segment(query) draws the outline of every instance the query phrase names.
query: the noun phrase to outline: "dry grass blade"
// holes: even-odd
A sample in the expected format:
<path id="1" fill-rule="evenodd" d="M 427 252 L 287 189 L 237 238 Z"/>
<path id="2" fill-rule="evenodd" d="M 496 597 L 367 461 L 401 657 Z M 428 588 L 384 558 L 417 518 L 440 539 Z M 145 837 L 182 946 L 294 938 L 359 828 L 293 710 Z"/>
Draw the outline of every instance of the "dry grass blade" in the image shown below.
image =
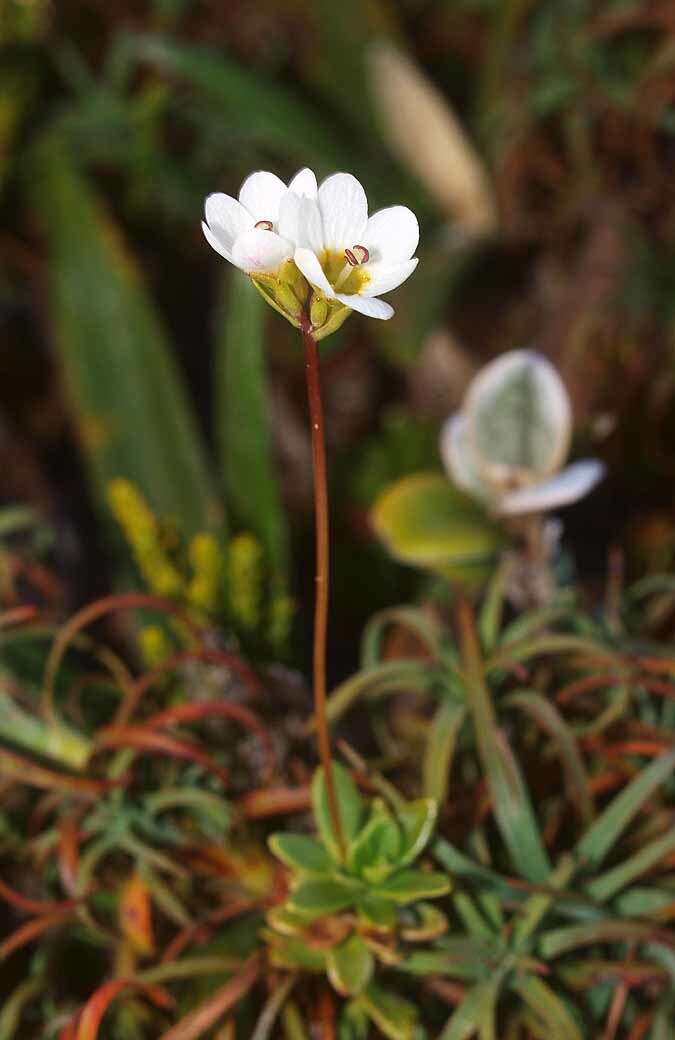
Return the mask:
<path id="1" fill-rule="evenodd" d="M 381 42 L 371 48 L 369 55 L 370 81 L 376 107 L 380 115 L 383 132 L 391 147 L 416 174 L 441 208 L 469 234 L 484 235 L 494 232 L 497 226 L 496 206 L 488 176 L 482 161 L 446 100 L 408 56 L 390 43 Z"/>

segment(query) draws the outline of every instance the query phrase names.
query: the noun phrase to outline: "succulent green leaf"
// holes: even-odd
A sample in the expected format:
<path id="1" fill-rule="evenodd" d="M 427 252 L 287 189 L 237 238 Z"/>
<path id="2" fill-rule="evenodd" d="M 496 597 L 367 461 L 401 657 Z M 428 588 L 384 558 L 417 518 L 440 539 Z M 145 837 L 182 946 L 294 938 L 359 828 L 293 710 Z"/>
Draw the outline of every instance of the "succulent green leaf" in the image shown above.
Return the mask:
<path id="1" fill-rule="evenodd" d="M 400 853 L 401 841 L 401 833 L 397 824 L 384 804 L 378 801 L 374 804 L 370 819 L 361 830 L 352 845 L 349 857 L 350 869 L 356 874 L 371 882 L 379 882 L 389 875 L 396 864 Z"/>
<path id="2" fill-rule="evenodd" d="M 448 893 L 451 889 L 451 884 L 449 879 L 445 874 L 408 869 L 399 871 L 378 887 L 375 893 L 378 897 L 390 900 L 401 905 L 419 900 L 437 898 Z"/>
<path id="3" fill-rule="evenodd" d="M 356 996 L 363 992 L 372 977 L 374 966 L 374 959 L 373 955 L 363 940 L 358 935 L 353 934 L 342 943 L 328 951 L 326 959 L 329 978 L 334 988 L 343 996 Z"/>
<path id="4" fill-rule="evenodd" d="M 403 837 L 399 859 L 399 864 L 404 867 L 415 861 L 429 842 L 436 822 L 438 807 L 436 801 L 432 798 L 424 798 L 409 802 L 401 807 L 397 807 L 397 818 L 403 832 Z"/>
<path id="5" fill-rule="evenodd" d="M 299 873 L 310 876 L 319 876 L 329 874 L 334 865 L 324 847 L 318 842 L 308 836 L 285 833 L 280 833 L 270 836 L 268 843 L 272 853 L 287 866 Z"/>
<path id="6" fill-rule="evenodd" d="M 397 914 L 395 906 L 390 900 L 379 897 L 370 891 L 357 902 L 357 909 L 361 917 L 371 924 L 378 928 L 393 928 L 397 920 Z"/>
<path id="7" fill-rule="evenodd" d="M 341 911 L 354 904 L 357 891 L 354 886 L 346 884 L 336 879 L 321 880 L 315 879 L 302 882 L 291 895 L 288 901 L 288 905 L 291 910 L 304 916 L 306 920 L 312 920 L 321 916 Z"/>
<path id="8" fill-rule="evenodd" d="M 403 478 L 387 489 L 378 499 L 373 508 L 372 517 L 374 529 L 392 555 L 403 562 L 428 569 L 459 580 L 482 580 L 487 574 L 504 542 L 504 535 L 475 502 L 452 485 L 445 475 L 434 473 L 419 473 Z"/>
<path id="9" fill-rule="evenodd" d="M 368 1040 L 368 1035 L 370 1031 L 370 1019 L 358 1000 L 353 1000 L 344 1005 L 338 1023 L 338 1040 Z"/>
<path id="10" fill-rule="evenodd" d="M 382 989 L 371 982 L 366 991 L 358 998 L 358 1002 L 369 1016 L 374 1024 L 388 1040 L 413 1040 L 417 1022 L 417 1013 L 415 1008 L 410 1002 L 396 995 Z"/>
<path id="11" fill-rule="evenodd" d="M 356 785 L 349 772 L 337 763 L 333 763 L 332 774 L 338 802 L 341 821 L 346 840 L 349 844 L 355 839 L 361 827 L 364 813 L 364 805 Z M 312 786 L 312 802 L 315 820 L 322 840 L 333 860 L 337 863 L 340 859 L 340 850 L 337 837 L 333 829 L 332 819 L 323 769 L 319 767 L 314 776 Z"/>

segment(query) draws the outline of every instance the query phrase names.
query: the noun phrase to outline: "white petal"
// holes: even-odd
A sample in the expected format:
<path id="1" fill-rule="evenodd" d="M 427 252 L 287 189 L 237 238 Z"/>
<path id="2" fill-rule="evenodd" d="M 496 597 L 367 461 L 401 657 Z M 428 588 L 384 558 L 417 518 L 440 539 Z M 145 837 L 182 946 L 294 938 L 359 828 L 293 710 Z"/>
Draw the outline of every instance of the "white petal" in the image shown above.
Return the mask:
<path id="1" fill-rule="evenodd" d="M 352 309 L 370 317 L 386 320 L 390 319 L 394 313 L 394 309 L 387 303 L 377 298 L 370 298 L 354 294 L 336 294 L 337 299 Z"/>
<path id="2" fill-rule="evenodd" d="M 530 471 L 534 478 L 541 479 L 557 471 L 567 456 L 571 435 L 571 410 L 568 394 L 555 368 L 543 355 L 531 350 L 514 350 L 504 354 L 484 367 L 471 383 L 466 396 L 463 409 L 469 421 L 472 447 L 478 460 L 492 471 Z"/>
<path id="3" fill-rule="evenodd" d="M 606 466 L 598 459 L 586 459 L 572 464 L 550 479 L 533 486 L 509 493 L 500 500 L 498 510 L 501 515 L 509 515 L 544 512 L 550 509 L 573 503 L 588 493 L 604 475 Z"/>
<path id="4" fill-rule="evenodd" d="M 419 241 L 419 226 L 416 216 L 409 208 L 401 206 L 394 206 L 378 211 L 369 218 L 362 243 L 369 249 L 371 260 L 376 261 L 382 260 L 388 263 L 394 263 L 409 260 L 415 252 Z"/>
<path id="5" fill-rule="evenodd" d="M 357 179 L 350 174 L 336 173 L 324 180 L 318 190 L 318 199 L 323 219 L 325 247 L 340 251 L 362 243 L 368 220 L 366 195 L 363 188 Z"/>
<path id="6" fill-rule="evenodd" d="M 236 238 L 247 229 L 253 226 L 254 222 L 251 216 L 236 199 L 222 193 L 213 193 L 206 198 L 205 205 L 206 222 L 220 243 L 230 252 Z"/>
<path id="7" fill-rule="evenodd" d="M 278 217 L 280 201 L 287 190 L 286 185 L 275 174 L 265 171 L 259 171 L 250 175 L 243 184 L 239 194 L 239 201 L 253 217 L 255 222 L 262 220 L 276 221 Z"/>
<path id="8" fill-rule="evenodd" d="M 410 276 L 418 264 L 417 258 L 403 262 L 391 264 L 383 263 L 368 264 L 365 269 L 370 278 L 361 290 L 361 295 L 368 296 L 376 296 L 390 291 L 396 288 Z"/>
<path id="9" fill-rule="evenodd" d="M 317 257 L 313 251 L 305 248 L 299 248 L 295 250 L 294 259 L 296 265 L 308 281 L 314 286 L 323 292 L 328 298 L 335 298 L 335 294 L 333 289 L 329 283 Z"/>
<path id="10" fill-rule="evenodd" d="M 254 228 L 238 237 L 233 246 L 232 255 L 233 262 L 242 269 L 248 272 L 266 272 L 271 273 L 277 270 L 282 262 L 293 255 L 293 245 L 272 231 Z"/>
<path id="11" fill-rule="evenodd" d="M 294 243 L 298 247 L 308 249 L 319 255 L 323 250 L 323 225 L 317 201 L 306 196 L 300 197 L 289 190 L 282 200 L 280 205 L 278 227 L 280 234 Z"/>
<path id="12" fill-rule="evenodd" d="M 457 413 L 446 420 L 442 427 L 440 437 L 440 453 L 445 468 L 452 481 L 460 488 L 479 500 L 487 502 L 490 498 L 489 491 L 483 483 L 472 459 L 467 437 L 468 424 L 464 413 Z"/>
<path id="13" fill-rule="evenodd" d="M 300 196 L 305 195 L 316 200 L 318 189 L 316 177 L 313 171 L 308 168 L 303 168 L 293 177 L 288 186 L 288 190 Z"/>
<path id="14" fill-rule="evenodd" d="M 231 250 L 226 246 L 224 236 L 216 234 L 210 229 L 206 222 L 202 222 L 202 230 L 207 240 L 213 249 L 223 257 L 230 262 L 234 262 L 232 256 Z"/>

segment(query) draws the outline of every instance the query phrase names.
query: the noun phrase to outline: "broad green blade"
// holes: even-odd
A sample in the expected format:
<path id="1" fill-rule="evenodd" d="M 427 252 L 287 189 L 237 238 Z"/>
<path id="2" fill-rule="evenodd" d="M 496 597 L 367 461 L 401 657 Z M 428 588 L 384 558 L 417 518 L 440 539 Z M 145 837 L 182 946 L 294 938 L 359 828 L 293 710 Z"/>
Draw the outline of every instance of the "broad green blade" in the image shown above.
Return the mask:
<path id="1" fill-rule="evenodd" d="M 174 521 L 187 536 L 222 521 L 222 510 L 216 499 L 193 416 L 162 326 L 136 266 L 105 210 L 56 137 L 42 143 L 34 168 L 34 199 L 48 242 L 50 266 L 50 312 L 54 342 L 88 467 L 101 498 L 109 481 L 122 476 L 136 484 L 160 517 Z"/>
<path id="2" fill-rule="evenodd" d="M 237 271 L 230 276 L 226 304 L 223 309 L 215 365 L 216 399 L 215 429 L 217 434 L 221 469 L 225 479 L 228 503 L 242 526 L 254 533 L 264 547 L 276 592 L 284 592 L 288 584 L 288 530 L 272 458 L 266 403 L 264 337 L 267 306 L 248 277 Z"/>

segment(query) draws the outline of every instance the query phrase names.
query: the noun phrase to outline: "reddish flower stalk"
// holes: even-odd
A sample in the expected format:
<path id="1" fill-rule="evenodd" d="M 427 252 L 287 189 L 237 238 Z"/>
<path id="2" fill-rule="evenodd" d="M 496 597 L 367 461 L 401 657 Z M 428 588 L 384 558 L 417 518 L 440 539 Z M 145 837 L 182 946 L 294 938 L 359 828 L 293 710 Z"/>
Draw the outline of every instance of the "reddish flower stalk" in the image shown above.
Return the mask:
<path id="1" fill-rule="evenodd" d="M 313 655 L 313 688 L 319 755 L 324 773 L 328 802 L 336 838 L 343 858 L 347 853 L 334 780 L 327 710 L 326 681 L 326 646 L 329 598 L 330 560 L 329 537 L 329 512 L 323 410 L 321 396 L 318 351 L 309 320 L 305 318 L 302 324 L 302 332 L 305 350 L 306 376 L 311 429 L 313 468 L 316 547 L 316 580 Z"/>

